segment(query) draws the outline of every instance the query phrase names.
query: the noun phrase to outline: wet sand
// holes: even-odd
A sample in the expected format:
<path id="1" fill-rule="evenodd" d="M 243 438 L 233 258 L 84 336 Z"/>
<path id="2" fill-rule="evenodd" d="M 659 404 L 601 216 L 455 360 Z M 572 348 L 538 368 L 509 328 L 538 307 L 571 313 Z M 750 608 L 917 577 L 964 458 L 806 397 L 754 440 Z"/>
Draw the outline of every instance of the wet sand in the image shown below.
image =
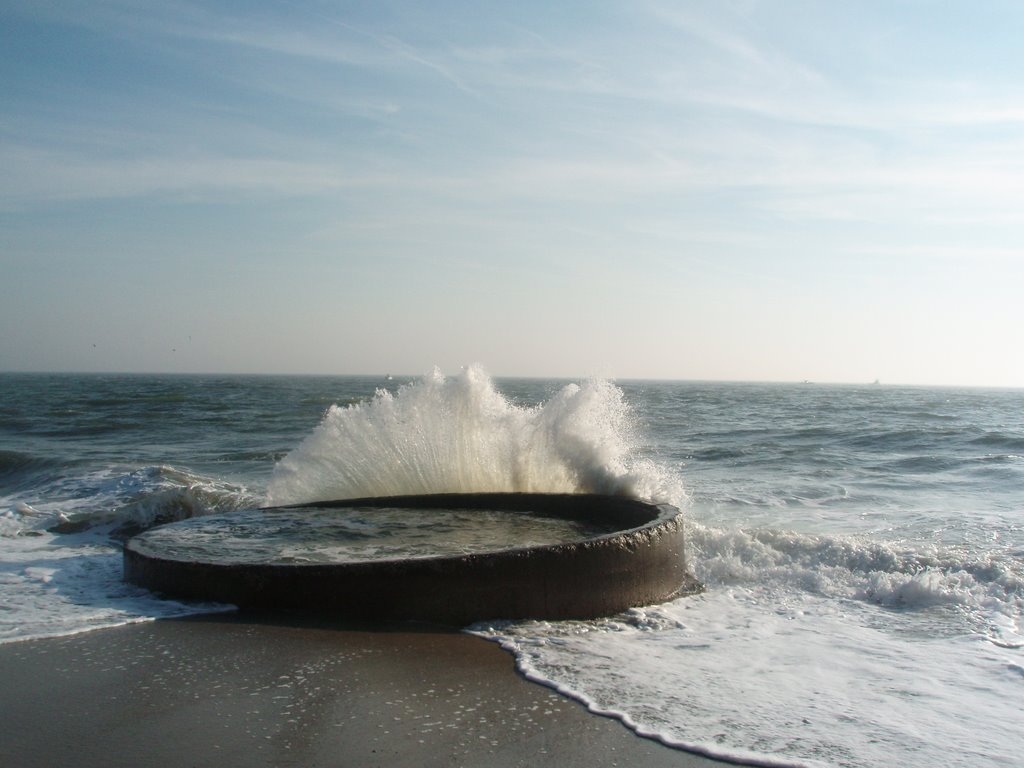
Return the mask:
<path id="1" fill-rule="evenodd" d="M 518 675 L 511 656 L 495 644 L 466 634 L 409 625 L 380 629 L 300 625 L 228 615 L 160 621 L 60 638 L 0 644 L 0 765 L 23 768 L 71 765 L 82 767 L 207 766 L 214 768 L 370 766 L 583 766 L 720 767 L 724 764 L 638 737 L 617 721 L 591 714 L 581 705 Z"/>

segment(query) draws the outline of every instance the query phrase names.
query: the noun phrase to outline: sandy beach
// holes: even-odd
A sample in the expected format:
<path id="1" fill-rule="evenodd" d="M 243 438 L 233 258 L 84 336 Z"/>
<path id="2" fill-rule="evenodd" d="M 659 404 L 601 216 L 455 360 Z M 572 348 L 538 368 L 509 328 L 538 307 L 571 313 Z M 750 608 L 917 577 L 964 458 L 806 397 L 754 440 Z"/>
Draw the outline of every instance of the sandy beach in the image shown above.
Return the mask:
<path id="1" fill-rule="evenodd" d="M 564 766 L 714 766 L 723 764 L 638 737 L 616 720 L 592 715 L 580 704 L 519 676 L 511 656 L 493 643 L 454 631 L 411 625 L 383 628 L 311 626 L 223 614 L 183 620 L 164 620 L 52 639 L 24 641 L 0 646 L 0 764 L 18 768 L 53 766 L 240 766 L 522 766 L 544 764 Z"/>

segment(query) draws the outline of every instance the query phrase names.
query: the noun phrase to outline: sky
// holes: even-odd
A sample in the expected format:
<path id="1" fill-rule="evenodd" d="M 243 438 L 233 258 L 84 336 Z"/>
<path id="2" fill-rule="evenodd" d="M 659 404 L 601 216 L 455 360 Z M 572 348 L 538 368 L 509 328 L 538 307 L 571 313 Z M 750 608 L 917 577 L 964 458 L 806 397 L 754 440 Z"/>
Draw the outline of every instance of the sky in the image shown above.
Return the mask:
<path id="1" fill-rule="evenodd" d="M 898 383 L 1024 387 L 1024 3 L 916 0 L 527 2 L 208 2 L 0 0 L 0 370 L 419 374 L 479 363 L 495 375 Z"/>

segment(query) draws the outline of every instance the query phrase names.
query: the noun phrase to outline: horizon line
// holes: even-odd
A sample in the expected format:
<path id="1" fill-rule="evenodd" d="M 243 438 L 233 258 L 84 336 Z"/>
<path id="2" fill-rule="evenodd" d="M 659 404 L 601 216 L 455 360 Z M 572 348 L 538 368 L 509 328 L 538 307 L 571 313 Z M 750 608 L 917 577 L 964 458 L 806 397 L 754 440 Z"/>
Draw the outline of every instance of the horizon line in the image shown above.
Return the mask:
<path id="1" fill-rule="evenodd" d="M 593 379 L 603 379 L 615 382 L 702 383 L 725 384 L 766 384 L 820 386 L 863 386 L 939 388 L 990 389 L 1019 390 L 1024 389 L 1024 385 L 961 383 L 928 383 L 901 381 L 882 381 L 878 379 L 851 381 L 820 379 L 726 379 L 698 377 L 638 376 L 615 376 L 588 374 L 568 375 L 506 374 L 495 373 L 485 368 L 487 375 L 495 380 L 529 380 L 574 381 Z M 427 373 L 416 374 L 380 372 L 271 372 L 249 371 L 156 371 L 134 370 L 69 370 L 0 369 L 0 375 L 106 376 L 189 377 L 220 376 L 224 377 L 365 378 L 379 378 L 385 381 L 394 380 L 406 380 L 411 381 L 423 378 Z M 461 370 L 468 366 L 459 366 Z"/>

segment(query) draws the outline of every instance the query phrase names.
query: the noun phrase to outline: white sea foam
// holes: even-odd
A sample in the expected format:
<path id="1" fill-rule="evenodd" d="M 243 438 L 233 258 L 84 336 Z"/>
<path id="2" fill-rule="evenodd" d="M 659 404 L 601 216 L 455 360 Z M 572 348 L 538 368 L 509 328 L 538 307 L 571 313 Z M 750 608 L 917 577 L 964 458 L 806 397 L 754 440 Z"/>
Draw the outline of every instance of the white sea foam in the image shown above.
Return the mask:
<path id="1" fill-rule="evenodd" d="M 315 431 L 275 467 L 267 502 L 275 505 L 332 499 L 452 492 L 529 492 L 602 493 L 672 501 L 681 497 L 681 485 L 653 463 L 639 458 L 633 415 L 620 389 L 608 381 L 594 380 L 565 386 L 548 401 L 536 407 L 519 406 L 498 392 L 491 378 L 477 365 L 448 378 L 438 370 L 393 394 L 382 389 L 368 402 L 331 407 Z"/>
<path id="2" fill-rule="evenodd" d="M 1012 558 L 970 562 L 954 551 L 917 551 L 855 537 L 810 535 L 772 530 L 728 530 L 689 522 L 688 557 L 708 589 L 704 594 L 591 622 L 526 622 L 476 626 L 473 631 L 498 641 L 515 654 L 522 673 L 583 701 L 594 711 L 619 718 L 640 733 L 692 751 L 754 765 L 803 766 L 1001 766 L 1015 761 L 1023 722 L 1014 701 L 1021 695 L 1020 662 L 1024 592 L 1019 563 Z"/>
<path id="3" fill-rule="evenodd" d="M 146 590 L 128 585 L 123 579 L 120 545 L 110 540 L 104 532 L 93 530 L 77 534 L 54 534 L 43 532 L 6 541 L 0 551 L 0 643 L 37 638 L 61 636 L 152 619 L 231 609 L 231 606 L 189 604 L 161 599 Z"/>
<path id="4" fill-rule="evenodd" d="M 159 523 L 251 505 L 256 498 L 241 487 L 171 467 L 154 466 L 123 473 L 109 470 L 63 479 L 59 484 L 62 497 L 31 505 L 21 500 L 0 500 L 7 509 L 0 517 L 0 607 L 0 642 L 65 635 L 157 618 L 225 610 L 226 606 L 197 605 L 159 599 L 150 592 L 124 583 L 120 542 L 111 537 L 117 530 L 145 528 Z"/>
<path id="5" fill-rule="evenodd" d="M 708 585 L 722 587 L 756 585 L 809 593 L 839 599 L 855 599 L 894 609 L 911 610 L 944 607 L 960 609 L 964 621 L 956 623 L 981 632 L 990 627 L 1002 643 L 1024 644 L 1024 638 L 1015 636 L 1013 629 L 1024 611 L 1024 569 L 1016 558 L 989 555 L 983 560 L 972 560 L 959 550 L 920 550 L 854 536 L 800 534 L 793 531 L 725 529 L 691 523 L 688 529 L 688 545 L 697 576 Z"/>
<path id="6" fill-rule="evenodd" d="M 878 620 L 877 608 L 865 604 L 750 587 L 712 590 L 701 596 L 632 612 L 610 621 L 480 626 L 475 631 L 498 640 L 515 654 L 522 673 L 583 701 L 595 712 L 618 717 L 639 732 L 692 751 L 755 765 L 832 766 L 1002 766 L 1019 759 L 1020 712 L 1016 704 L 1020 695 L 1019 650 L 997 647 L 973 633 L 939 637 L 909 635 L 908 626 Z"/>
<path id="7" fill-rule="evenodd" d="M 50 499 L 29 504 L 21 500 L 0 498 L 0 505 L 9 507 L 0 520 L 0 536 L 30 535 L 50 528 L 61 527 L 67 530 L 97 527 L 143 529 L 161 523 L 256 505 L 260 498 L 242 486 L 173 467 L 160 465 L 143 467 L 128 471 L 106 469 L 58 479 L 50 485 Z"/>

